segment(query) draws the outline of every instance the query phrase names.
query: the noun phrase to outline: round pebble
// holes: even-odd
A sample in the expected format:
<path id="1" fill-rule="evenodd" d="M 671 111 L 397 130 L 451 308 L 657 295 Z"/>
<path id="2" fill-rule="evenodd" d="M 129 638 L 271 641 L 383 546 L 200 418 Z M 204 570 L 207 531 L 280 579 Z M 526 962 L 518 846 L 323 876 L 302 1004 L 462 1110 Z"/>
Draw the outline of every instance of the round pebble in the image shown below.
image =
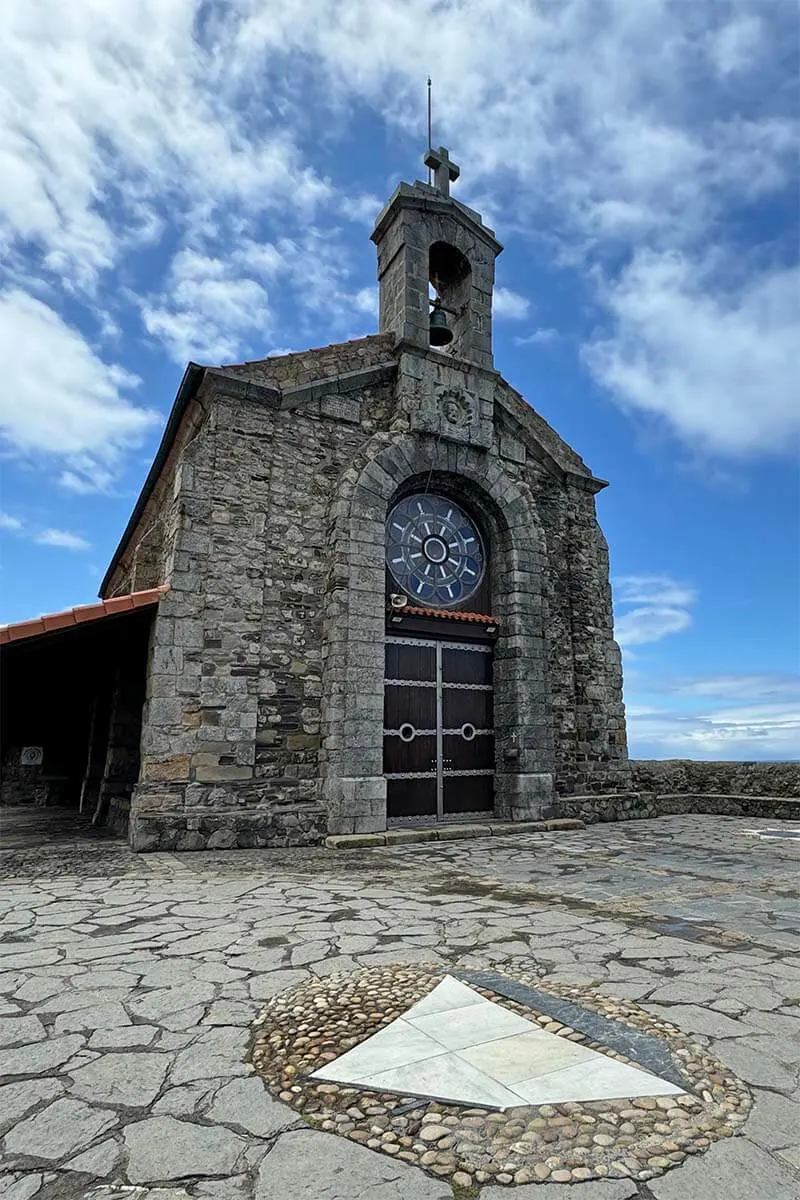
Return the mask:
<path id="1" fill-rule="evenodd" d="M 464 1189 L 489 1183 L 522 1185 L 538 1182 L 578 1183 L 597 1178 L 646 1180 L 673 1168 L 690 1154 L 702 1153 L 716 1140 L 734 1135 L 752 1107 L 749 1089 L 709 1055 L 707 1048 L 665 1021 L 658 1021 L 631 1001 L 613 1001 L 592 989 L 552 984 L 542 987 L 539 967 L 516 975 L 517 980 L 645 1033 L 665 1038 L 686 1081 L 687 1093 L 670 1096 L 526 1106 L 504 1112 L 382 1093 L 367 1093 L 354 1086 L 312 1080 L 310 1074 L 396 1019 L 444 977 L 436 964 L 391 965 L 309 980 L 291 991 L 271 998 L 256 1020 L 252 1060 L 274 1096 L 308 1116 L 317 1127 L 409 1163 Z M 636 1062 L 610 1047 L 601 1046 L 574 1026 L 481 988 L 479 993 L 562 1038 L 576 1040 L 621 1062 Z"/>

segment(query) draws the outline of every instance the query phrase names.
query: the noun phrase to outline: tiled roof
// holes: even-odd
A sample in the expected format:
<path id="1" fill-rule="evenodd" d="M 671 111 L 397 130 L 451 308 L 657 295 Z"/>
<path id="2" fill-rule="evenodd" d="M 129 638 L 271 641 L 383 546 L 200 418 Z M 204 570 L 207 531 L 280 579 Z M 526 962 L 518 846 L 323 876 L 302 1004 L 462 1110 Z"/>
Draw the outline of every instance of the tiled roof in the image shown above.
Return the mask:
<path id="1" fill-rule="evenodd" d="M 0 645 L 18 641 L 65 629 L 135 609 L 157 604 L 169 589 L 166 584 L 155 588 L 127 594 L 101 601 L 95 604 L 74 607 L 54 614 L 50 614 L 29 620 L 0 626 Z"/>
<path id="2" fill-rule="evenodd" d="M 458 621 L 498 625 L 497 619 L 491 615 L 478 613 L 409 606 L 405 606 L 394 611 L 402 615 L 444 618 Z"/>

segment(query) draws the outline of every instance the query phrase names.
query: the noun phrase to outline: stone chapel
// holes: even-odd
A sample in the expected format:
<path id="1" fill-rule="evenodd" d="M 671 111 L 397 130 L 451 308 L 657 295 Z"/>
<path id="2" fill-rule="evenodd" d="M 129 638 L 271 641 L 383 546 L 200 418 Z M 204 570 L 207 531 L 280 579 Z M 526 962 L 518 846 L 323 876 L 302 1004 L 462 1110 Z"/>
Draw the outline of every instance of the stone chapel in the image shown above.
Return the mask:
<path id="1" fill-rule="evenodd" d="M 443 148 L 426 156 L 435 182 L 401 184 L 378 217 L 372 236 L 378 256 L 380 331 L 356 341 L 222 367 L 187 366 L 153 466 L 101 586 L 101 603 L 22 634 L 6 630 L 7 682 L 23 691 L 6 745 L 40 747 L 38 766 L 46 777 L 49 738 L 30 681 L 57 655 L 68 665 L 84 638 L 85 704 L 72 758 L 58 777 L 83 810 L 128 832 L 136 850 L 309 844 L 331 833 L 376 832 L 392 826 L 493 818 L 510 822 L 559 814 L 559 798 L 624 792 L 630 788 L 619 650 L 613 636 L 607 546 L 596 517 L 595 496 L 605 485 L 496 369 L 491 348 L 495 260 L 503 248 L 479 215 L 449 194 L 458 171 Z"/>

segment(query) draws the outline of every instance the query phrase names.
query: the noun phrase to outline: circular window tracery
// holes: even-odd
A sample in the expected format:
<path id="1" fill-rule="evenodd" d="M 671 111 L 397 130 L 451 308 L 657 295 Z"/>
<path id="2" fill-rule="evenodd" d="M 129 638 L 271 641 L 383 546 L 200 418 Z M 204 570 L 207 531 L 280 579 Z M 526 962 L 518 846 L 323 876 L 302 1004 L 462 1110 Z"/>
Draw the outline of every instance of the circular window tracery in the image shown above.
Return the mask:
<path id="1" fill-rule="evenodd" d="M 387 521 L 386 546 L 386 561 L 390 574 L 399 586 L 417 601 L 442 607 L 455 605 L 469 598 L 477 589 L 483 576 L 485 561 L 483 546 L 476 526 L 458 505 L 443 495 L 416 493 L 398 502 L 390 511 Z"/>

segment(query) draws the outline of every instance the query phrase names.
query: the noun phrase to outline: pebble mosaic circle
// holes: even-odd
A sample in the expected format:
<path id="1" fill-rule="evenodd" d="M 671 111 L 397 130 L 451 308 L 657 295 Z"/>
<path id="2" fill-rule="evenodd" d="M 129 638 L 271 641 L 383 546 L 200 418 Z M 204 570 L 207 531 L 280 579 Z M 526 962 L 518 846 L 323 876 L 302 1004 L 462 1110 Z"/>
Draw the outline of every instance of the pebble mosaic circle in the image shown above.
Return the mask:
<path id="1" fill-rule="evenodd" d="M 314 980 L 272 998 L 256 1021 L 252 1060 L 274 1095 L 301 1112 L 306 1120 L 320 1128 L 412 1164 L 465 1190 L 486 1184 L 569 1183 L 602 1178 L 651 1179 L 708 1148 L 714 1141 L 735 1134 L 750 1112 L 751 1095 L 743 1083 L 675 1026 L 657 1019 L 629 1001 L 613 999 L 590 989 L 547 984 L 546 993 L 635 1032 L 663 1039 L 687 1094 L 516 1107 L 503 1112 L 424 1100 L 311 1079 L 310 1074 L 394 1021 L 442 980 L 446 972 L 437 966 L 399 964 Z M 552 1032 L 644 1070 L 644 1066 L 535 1010 L 488 988 L 477 988 L 480 994 Z M 513 981 L 543 990 L 538 973 L 514 972 Z"/>
<path id="2" fill-rule="evenodd" d="M 388 516 L 386 530 L 386 560 L 389 571 L 399 587 L 421 603 L 445 607 L 456 604 L 469 598 L 479 586 L 484 568 L 484 554 L 479 534 L 473 523 L 456 504 L 442 496 L 420 493 L 405 498 L 393 507 Z"/>

